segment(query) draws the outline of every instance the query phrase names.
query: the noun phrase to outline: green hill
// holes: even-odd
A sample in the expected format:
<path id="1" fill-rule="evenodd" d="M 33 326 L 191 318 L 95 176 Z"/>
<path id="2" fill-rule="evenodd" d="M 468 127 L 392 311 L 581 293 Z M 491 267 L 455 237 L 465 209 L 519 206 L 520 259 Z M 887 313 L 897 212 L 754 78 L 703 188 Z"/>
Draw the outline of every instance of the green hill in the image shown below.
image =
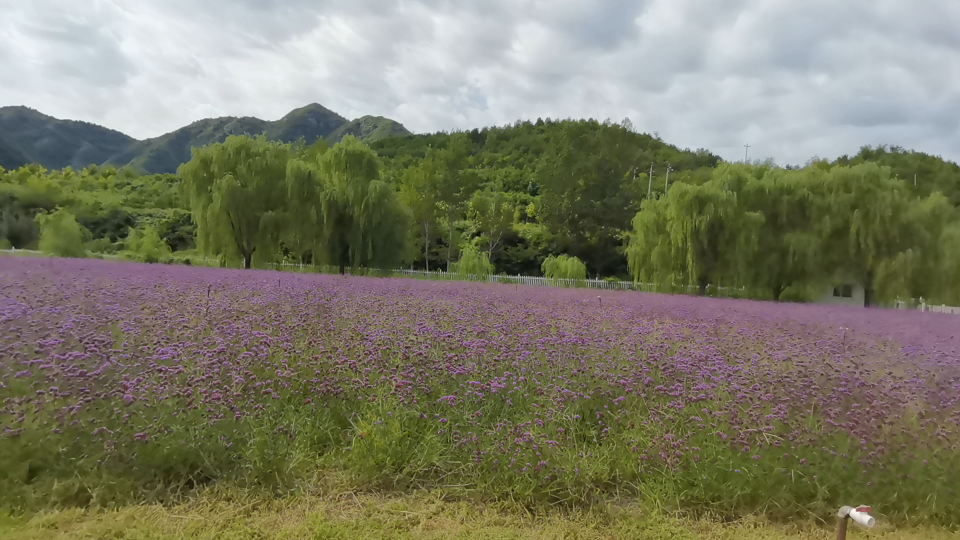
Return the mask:
<path id="1" fill-rule="evenodd" d="M 180 165 L 190 159 L 192 148 L 223 141 L 230 135 L 265 135 L 270 139 L 290 143 L 302 137 L 308 145 L 322 137 L 334 143 L 349 134 L 371 142 L 394 136 L 411 134 L 401 124 L 387 118 L 366 116 L 350 121 L 317 103 L 293 110 L 278 121 L 267 121 L 250 117 L 227 117 L 199 120 L 177 130 L 151 139 L 137 140 L 119 132 L 86 122 L 56 119 L 29 108 L 20 106 L 0 108 L 0 166 L 11 169 L 30 163 L 37 163 L 49 169 L 60 169 L 68 166 L 79 169 L 92 164 L 103 165 L 128 166 L 144 173 L 174 173 Z"/>
<path id="2" fill-rule="evenodd" d="M 201 120 L 162 136 L 135 143 L 127 153 L 112 158 L 109 162 L 118 166 L 126 164 L 138 170 L 154 173 L 174 173 L 180 164 L 190 161 L 192 147 L 200 147 L 225 140 L 227 136 L 244 134 L 255 135 L 265 132 L 268 123 L 255 118 L 246 117 L 240 118 L 223 117 Z"/>
<path id="3" fill-rule="evenodd" d="M 307 145 L 311 144 L 319 138 L 327 138 L 339 128 L 349 123 L 347 119 L 332 111 L 318 104 L 314 103 L 292 111 L 278 121 L 267 123 L 266 130 L 267 137 L 274 140 L 281 140 L 288 143 L 292 142 L 302 137 Z"/>
<path id="4" fill-rule="evenodd" d="M 411 133 L 401 124 L 393 120 L 379 116 L 365 116 L 342 125 L 326 138 L 333 143 L 340 141 L 343 137 L 350 135 L 370 143 L 393 137 L 410 135 Z"/>
<path id="5" fill-rule="evenodd" d="M 0 159 L 9 162 L 3 167 L 11 168 L 27 163 L 38 163 L 49 169 L 61 169 L 68 166 L 79 168 L 95 163 L 100 164 L 128 148 L 137 141 L 125 134 L 86 122 L 56 119 L 26 106 L 0 107 Z"/>
<path id="6" fill-rule="evenodd" d="M 0 167 L 7 169 L 13 169 L 18 167 L 23 164 L 28 162 L 27 158 L 19 148 L 11 143 L 2 136 L 0 136 Z"/>

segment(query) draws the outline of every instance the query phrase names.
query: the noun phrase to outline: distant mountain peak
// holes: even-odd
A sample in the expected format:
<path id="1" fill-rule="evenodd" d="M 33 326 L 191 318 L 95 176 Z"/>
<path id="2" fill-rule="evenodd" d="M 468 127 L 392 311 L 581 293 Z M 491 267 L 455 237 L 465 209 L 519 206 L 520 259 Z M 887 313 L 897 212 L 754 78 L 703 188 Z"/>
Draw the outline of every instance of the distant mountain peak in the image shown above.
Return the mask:
<path id="1" fill-rule="evenodd" d="M 0 107 L 0 114 L 15 114 L 17 113 L 34 115 L 34 116 L 51 119 L 54 118 L 28 106 L 20 105 L 13 105 L 11 106 L 4 106 Z"/>
<path id="2" fill-rule="evenodd" d="M 286 115 L 287 116 L 293 115 L 299 112 L 314 112 L 314 111 L 323 113 L 336 114 L 331 110 L 320 104 L 315 102 L 313 102 L 302 107 L 296 108 Z"/>
<path id="3" fill-rule="evenodd" d="M 377 116 L 365 115 L 343 125 L 327 138 L 333 142 L 337 142 L 347 135 L 351 135 L 365 141 L 372 142 L 390 137 L 411 135 L 411 132 L 398 122 L 382 116 Z"/>

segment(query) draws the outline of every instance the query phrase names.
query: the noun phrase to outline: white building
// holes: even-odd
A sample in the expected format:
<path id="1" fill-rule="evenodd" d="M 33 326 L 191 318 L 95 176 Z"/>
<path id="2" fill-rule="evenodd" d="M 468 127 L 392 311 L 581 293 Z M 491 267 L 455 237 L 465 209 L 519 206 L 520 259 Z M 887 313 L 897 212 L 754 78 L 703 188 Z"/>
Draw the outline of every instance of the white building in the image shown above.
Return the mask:
<path id="1" fill-rule="evenodd" d="M 839 280 L 836 284 L 825 287 L 824 292 L 816 301 L 818 303 L 836 305 L 843 305 L 861 307 L 865 307 L 865 291 L 862 286 L 853 281 L 845 281 Z"/>

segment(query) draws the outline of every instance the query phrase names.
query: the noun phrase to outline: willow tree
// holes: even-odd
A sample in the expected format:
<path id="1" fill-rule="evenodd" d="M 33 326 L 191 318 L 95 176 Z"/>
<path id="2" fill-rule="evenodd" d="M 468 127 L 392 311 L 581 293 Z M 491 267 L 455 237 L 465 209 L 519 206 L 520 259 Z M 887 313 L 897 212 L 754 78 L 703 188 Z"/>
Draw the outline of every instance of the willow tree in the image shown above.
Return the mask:
<path id="1" fill-rule="evenodd" d="M 347 267 L 376 266 L 392 267 L 399 262 L 404 253 L 404 244 L 410 220 L 409 212 L 400 202 L 393 187 L 382 180 L 378 157 L 370 148 L 352 136 L 347 136 L 323 155 L 319 161 L 319 182 L 316 227 L 316 254 L 325 262 L 338 266 L 341 274 L 345 273 Z"/>
<path id="2" fill-rule="evenodd" d="M 820 239 L 814 223 L 818 199 L 812 189 L 815 179 L 826 174 L 816 167 L 794 172 L 782 169 L 739 165 L 723 165 L 714 172 L 715 179 L 726 184 L 727 188 L 739 194 L 740 202 L 749 211 L 764 215 L 764 224 L 758 231 L 757 249 L 752 252 L 747 269 L 748 282 L 759 289 L 768 291 L 774 301 L 779 301 L 784 291 L 791 287 L 804 287 L 820 279 L 822 272 Z"/>
<path id="3" fill-rule="evenodd" d="M 283 189 L 290 150 L 285 144 L 267 141 L 264 137 L 230 136 L 223 142 L 192 150 L 192 159 L 178 168 L 187 202 L 197 225 L 197 247 L 205 254 L 241 258 L 244 268 L 250 269 L 254 252 L 264 253 L 264 259 L 269 259 L 278 246 L 287 204 L 287 191 Z"/>
<path id="4" fill-rule="evenodd" d="M 897 298 L 925 298 L 932 301 L 945 302 L 957 284 L 956 273 L 958 258 L 956 254 L 960 245 L 957 234 L 959 225 L 957 211 L 945 195 L 935 192 L 923 199 L 909 201 L 907 212 L 902 223 L 901 235 L 908 241 L 898 253 L 881 261 L 876 268 L 876 285 L 878 300 L 891 302 Z"/>
<path id="5" fill-rule="evenodd" d="M 480 251 L 472 244 L 467 244 L 461 250 L 460 259 L 452 267 L 452 271 L 463 279 L 472 280 L 483 279 L 492 274 L 494 269 L 487 253 Z"/>
<path id="6" fill-rule="evenodd" d="M 930 295 L 935 300 L 955 306 L 960 305 L 960 279 L 957 279 L 957 270 L 960 266 L 960 221 L 955 221 L 944 227 L 939 240 L 939 252 L 937 274 L 942 287 L 936 296 Z"/>
<path id="7" fill-rule="evenodd" d="M 650 280 L 662 285 L 671 285 L 679 282 L 697 286 L 699 295 L 705 294 L 709 282 L 724 278 L 739 278 L 745 275 L 750 257 L 757 247 L 758 232 L 763 223 L 763 214 L 748 211 L 740 202 L 736 193 L 724 188 L 720 182 L 712 180 L 702 185 L 674 184 L 667 196 L 656 200 L 645 200 L 633 221 L 633 228 L 627 249 L 628 265 L 635 280 Z"/>
<path id="8" fill-rule="evenodd" d="M 867 163 L 848 167 L 834 167 L 820 180 L 816 189 L 820 203 L 816 221 L 824 247 L 823 254 L 825 267 L 846 274 L 860 282 L 865 291 L 865 305 L 874 304 L 878 271 L 886 264 L 917 244 L 916 233 L 919 229 L 911 224 L 917 217 L 911 210 L 911 198 L 906 184 L 893 176 L 890 169 L 873 163 Z"/>
<path id="9" fill-rule="evenodd" d="M 322 186 L 318 165 L 315 161 L 296 159 L 292 159 L 287 163 L 286 180 L 286 190 L 288 199 L 287 224 L 282 235 L 282 239 L 286 247 L 291 251 L 296 254 L 300 262 L 304 262 L 305 252 L 315 250 L 318 236 L 319 203 Z"/>
<path id="10" fill-rule="evenodd" d="M 579 258 L 563 254 L 558 256 L 551 255 L 545 259 L 541 266 L 544 276 L 550 279 L 557 280 L 563 279 L 566 280 L 585 281 L 586 277 L 586 266 Z"/>

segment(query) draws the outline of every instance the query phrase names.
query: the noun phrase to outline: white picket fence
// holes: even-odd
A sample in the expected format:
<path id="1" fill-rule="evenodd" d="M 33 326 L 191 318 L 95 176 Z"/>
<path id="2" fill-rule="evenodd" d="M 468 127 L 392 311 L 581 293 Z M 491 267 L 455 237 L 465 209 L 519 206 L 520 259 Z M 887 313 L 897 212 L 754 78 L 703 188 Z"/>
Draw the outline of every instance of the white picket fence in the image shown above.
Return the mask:
<path id="1" fill-rule="evenodd" d="M 960 307 L 942 305 L 935 305 L 927 304 L 922 297 L 918 303 L 915 299 L 910 302 L 897 300 L 895 304 L 895 309 L 915 309 L 923 312 L 936 313 L 956 314 L 960 315 Z"/>
<path id="2" fill-rule="evenodd" d="M 506 275 L 470 276 L 465 279 L 462 275 L 444 272 L 430 272 L 419 270 L 399 269 L 391 272 L 395 274 L 416 277 L 423 277 L 432 279 L 449 280 L 485 281 L 491 283 L 505 283 L 532 286 L 577 287 L 610 290 L 641 290 L 641 288 L 653 288 L 653 284 L 636 284 L 624 281 L 611 281 L 596 279 L 577 280 L 569 279 L 554 279 L 536 276 Z"/>
<path id="3" fill-rule="evenodd" d="M 653 283 L 643 283 L 628 281 L 593 279 L 578 280 L 570 279 L 555 279 L 539 276 L 507 275 L 502 274 L 482 276 L 464 276 L 453 272 L 414 270 L 410 269 L 378 270 L 368 270 L 374 273 L 384 275 L 392 275 L 443 281 L 466 281 L 524 285 L 525 286 L 544 286 L 574 288 L 576 287 L 603 290 L 637 291 L 648 292 L 664 292 Z M 318 271 L 328 273 L 336 273 L 337 269 L 333 267 L 316 267 L 295 263 L 280 263 L 275 265 L 277 269 L 297 271 L 301 272 Z M 707 293 L 738 292 L 746 291 L 744 287 L 717 287 L 709 284 Z M 690 292 L 694 291 L 697 287 L 691 285 L 684 287 Z"/>

